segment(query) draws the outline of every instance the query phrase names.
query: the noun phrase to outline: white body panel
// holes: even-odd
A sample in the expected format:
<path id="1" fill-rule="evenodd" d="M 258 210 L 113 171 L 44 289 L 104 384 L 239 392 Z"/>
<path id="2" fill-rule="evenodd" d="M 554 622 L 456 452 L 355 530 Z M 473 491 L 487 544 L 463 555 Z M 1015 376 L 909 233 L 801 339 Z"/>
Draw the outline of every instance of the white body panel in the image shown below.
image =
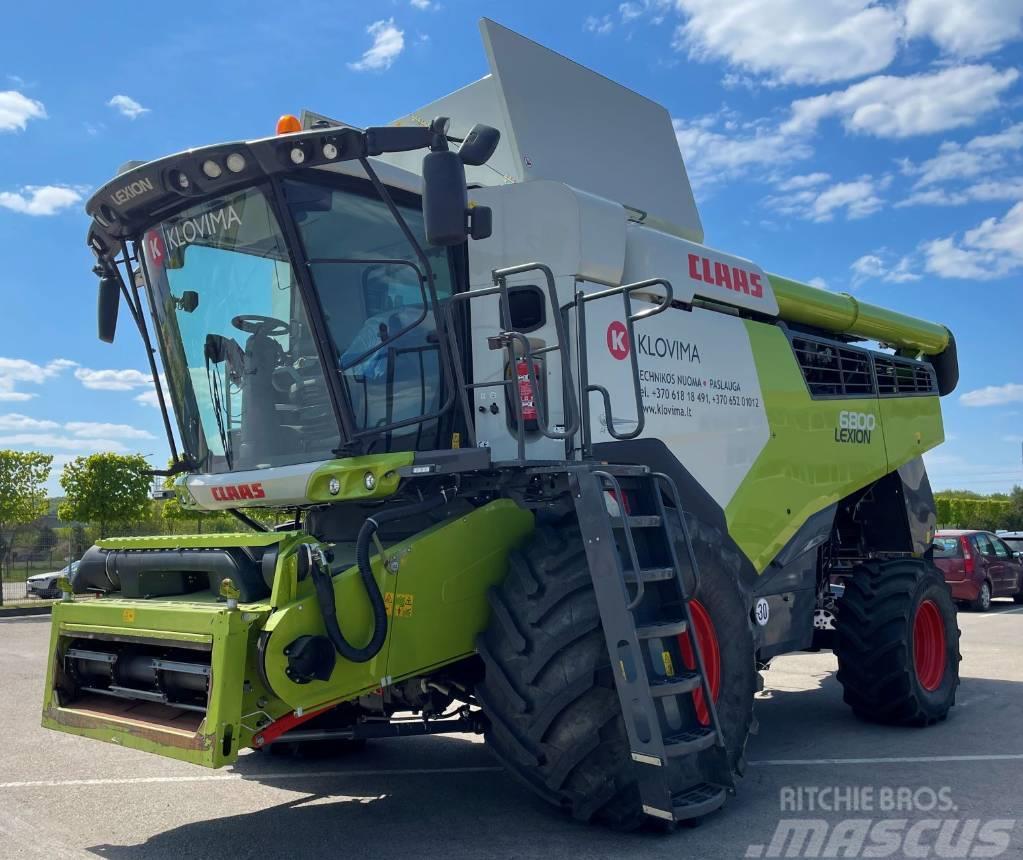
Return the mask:
<path id="1" fill-rule="evenodd" d="M 627 341 L 622 303 L 617 297 L 588 303 L 585 313 L 590 381 L 605 386 L 610 391 L 615 431 L 621 433 L 634 431 L 638 419 L 632 391 L 631 351 L 637 350 L 645 424 L 641 437 L 660 439 L 723 509 L 727 505 L 771 436 L 746 326 L 741 318 L 700 308 L 689 311 L 670 309 L 636 323 L 634 344 Z M 590 394 L 591 431 L 594 443 L 614 441 L 608 430 L 602 401 L 596 392 Z M 635 311 L 644 306 L 637 301 Z"/>
<path id="2" fill-rule="evenodd" d="M 314 472 L 322 466 L 322 462 L 309 463 L 219 474 L 201 474 L 189 475 L 177 482 L 179 486 L 183 484 L 196 503 L 196 508 L 206 510 L 224 510 L 232 508 L 260 506 L 288 506 L 308 503 L 308 484 Z"/>
<path id="3" fill-rule="evenodd" d="M 499 128 L 503 138 L 489 165 L 468 170 L 469 182 L 488 186 L 542 179 L 555 180 L 629 207 L 637 217 L 649 219 L 663 229 L 698 242 L 703 240 L 703 230 L 670 116 L 662 106 L 580 65 L 485 18 L 480 24 L 491 75 L 398 119 L 395 124 L 428 124 L 435 116 L 450 116 L 452 135 L 462 137 L 477 121 Z M 421 153 L 396 153 L 382 158 L 413 172 L 420 171 Z"/>

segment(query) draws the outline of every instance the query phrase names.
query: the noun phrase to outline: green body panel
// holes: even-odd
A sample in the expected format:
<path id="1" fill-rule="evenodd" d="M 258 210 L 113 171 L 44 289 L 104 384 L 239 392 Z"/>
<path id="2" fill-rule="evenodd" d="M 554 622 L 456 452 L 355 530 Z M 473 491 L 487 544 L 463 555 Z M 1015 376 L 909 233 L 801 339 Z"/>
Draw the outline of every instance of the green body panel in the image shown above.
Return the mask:
<path id="1" fill-rule="evenodd" d="M 191 548 L 210 548 L 256 546 L 268 546 L 283 541 L 289 534 L 284 532 L 248 532 L 244 533 L 219 533 L 188 535 L 176 535 L 104 538 L 97 541 L 97 546 L 110 550 L 129 550 Z"/>
<path id="2" fill-rule="evenodd" d="M 314 471 L 309 480 L 305 494 L 311 502 L 329 502 L 341 500 L 367 500 L 385 498 L 397 490 L 400 479 L 396 470 L 413 462 L 414 456 L 413 452 L 396 452 L 335 460 L 325 463 Z M 329 490 L 330 478 L 336 478 L 340 484 L 340 492 L 332 494 Z M 373 488 L 366 488 L 366 474 L 373 474 Z"/>
<path id="3" fill-rule="evenodd" d="M 489 618 L 487 590 L 505 577 L 508 551 L 522 544 L 533 531 L 533 515 L 504 498 L 457 520 L 433 538 L 416 542 L 413 551 L 401 557 L 396 586 L 387 674 L 395 679 L 417 673 L 424 667 L 435 666 L 475 651 L 475 637 L 486 628 Z"/>
<path id="4" fill-rule="evenodd" d="M 378 656 L 365 663 L 353 663 L 339 658 L 328 681 L 296 684 L 284 674 L 288 663 L 284 649 L 299 636 L 325 634 L 315 595 L 311 590 L 273 614 L 264 628 L 270 635 L 265 645 L 266 677 L 276 695 L 291 707 L 309 710 L 330 702 L 346 700 L 474 652 L 474 639 L 485 627 L 489 617 L 486 590 L 505 575 L 508 553 L 532 532 L 532 515 L 503 498 L 470 513 L 437 525 L 385 550 L 387 568 L 397 565 L 396 574 L 387 569 L 379 554 L 370 559 L 375 578 L 390 608 L 388 636 Z M 341 629 L 353 645 L 360 646 L 369 639 L 373 625 L 370 605 L 355 566 L 333 578 Z"/>
<path id="5" fill-rule="evenodd" d="M 217 767 L 235 761 L 239 747 L 250 742 L 255 723 L 247 730 L 245 714 L 252 714 L 245 701 L 267 695 L 249 664 L 259 624 L 269 615 L 269 607 L 228 610 L 223 604 L 188 604 L 148 600 L 123 600 L 106 598 L 57 603 L 53 609 L 49 662 L 44 697 L 42 726 L 210 767 Z M 71 640 L 97 636 L 190 646 L 209 654 L 212 681 L 206 716 L 194 730 L 151 722 L 128 713 L 106 714 L 76 702 L 63 707 L 54 688 L 66 648 Z"/>
<path id="6" fill-rule="evenodd" d="M 486 591 L 506 574 L 508 552 L 523 542 L 533 530 L 533 515 L 504 498 L 441 523 L 372 557 L 370 563 L 389 609 L 388 636 L 379 654 L 368 663 L 354 664 L 339 657 L 329 681 L 298 684 L 287 678 L 284 648 L 299 636 L 325 633 L 311 581 L 298 582 L 295 547 L 314 538 L 299 532 L 105 540 L 102 545 L 110 549 L 266 545 L 277 541 L 281 544 L 271 599 L 230 609 L 212 592 L 149 599 L 85 598 L 54 605 L 50 653 L 43 708 L 43 726 L 210 767 L 229 765 L 266 725 L 300 708 L 307 711 L 344 701 L 472 654 L 475 639 L 490 619 Z M 211 677 L 207 716 L 189 731 L 121 713 L 105 713 L 79 700 L 62 706 L 56 690 L 66 649 L 72 640 L 90 638 L 163 644 L 209 654 Z M 372 613 L 356 567 L 352 567 L 333 578 L 339 619 L 346 637 L 357 647 L 369 639 Z"/>
<path id="7" fill-rule="evenodd" d="M 756 363 L 770 430 L 769 440 L 725 510 L 729 533 L 761 573 L 810 516 L 944 441 L 938 397 L 812 399 L 785 334 L 778 327 L 747 320 L 746 325 Z M 853 443 L 835 438 L 843 411 L 876 415 L 876 427 L 867 438 Z"/>
<path id="8" fill-rule="evenodd" d="M 950 333 L 946 327 L 870 304 L 861 302 L 847 294 L 834 293 L 771 274 L 769 279 L 779 307 L 780 319 L 812 326 L 833 332 L 848 334 L 893 345 L 899 348 L 931 355 L 940 354 L 950 344 Z"/>

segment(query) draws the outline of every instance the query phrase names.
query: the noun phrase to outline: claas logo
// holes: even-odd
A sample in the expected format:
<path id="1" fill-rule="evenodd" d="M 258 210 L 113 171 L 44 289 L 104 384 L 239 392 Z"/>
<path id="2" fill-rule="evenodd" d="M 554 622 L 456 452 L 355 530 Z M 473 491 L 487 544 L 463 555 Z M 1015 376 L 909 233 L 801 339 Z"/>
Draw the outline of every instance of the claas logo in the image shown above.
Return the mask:
<path id="1" fill-rule="evenodd" d="M 262 483 L 244 483 L 235 485 L 215 486 L 211 488 L 211 493 L 214 500 L 219 501 L 231 501 L 264 499 L 266 495 Z"/>
<path id="2" fill-rule="evenodd" d="M 694 254 L 688 254 L 689 274 L 693 280 L 706 283 L 749 295 L 754 298 L 763 297 L 763 287 L 761 275 L 733 265 L 713 260 Z"/>

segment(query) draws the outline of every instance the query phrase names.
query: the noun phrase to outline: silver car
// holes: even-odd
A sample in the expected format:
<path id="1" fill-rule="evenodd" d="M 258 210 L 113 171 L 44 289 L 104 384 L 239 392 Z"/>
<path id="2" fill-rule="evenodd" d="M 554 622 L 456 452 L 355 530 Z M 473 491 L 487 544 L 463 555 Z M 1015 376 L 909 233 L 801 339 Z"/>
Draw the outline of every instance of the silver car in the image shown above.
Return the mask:
<path id="1" fill-rule="evenodd" d="M 76 561 L 58 571 L 36 574 L 27 578 L 26 583 L 27 594 L 43 598 L 52 598 L 59 597 L 61 593 L 57 585 L 57 580 L 62 576 L 72 576 L 80 563 Z"/>

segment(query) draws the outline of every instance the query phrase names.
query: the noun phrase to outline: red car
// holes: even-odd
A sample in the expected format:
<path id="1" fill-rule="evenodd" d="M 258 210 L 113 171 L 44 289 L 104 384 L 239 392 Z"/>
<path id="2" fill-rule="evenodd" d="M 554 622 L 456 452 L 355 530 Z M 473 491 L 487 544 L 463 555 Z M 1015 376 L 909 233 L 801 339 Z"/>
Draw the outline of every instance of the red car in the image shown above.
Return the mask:
<path id="1" fill-rule="evenodd" d="M 993 597 L 1011 597 L 1018 603 L 1023 603 L 1023 562 L 1005 542 L 993 533 L 973 530 L 941 530 L 935 534 L 933 549 L 933 559 L 936 566 L 941 569 L 956 601 L 967 602 L 976 611 L 988 611 Z"/>

